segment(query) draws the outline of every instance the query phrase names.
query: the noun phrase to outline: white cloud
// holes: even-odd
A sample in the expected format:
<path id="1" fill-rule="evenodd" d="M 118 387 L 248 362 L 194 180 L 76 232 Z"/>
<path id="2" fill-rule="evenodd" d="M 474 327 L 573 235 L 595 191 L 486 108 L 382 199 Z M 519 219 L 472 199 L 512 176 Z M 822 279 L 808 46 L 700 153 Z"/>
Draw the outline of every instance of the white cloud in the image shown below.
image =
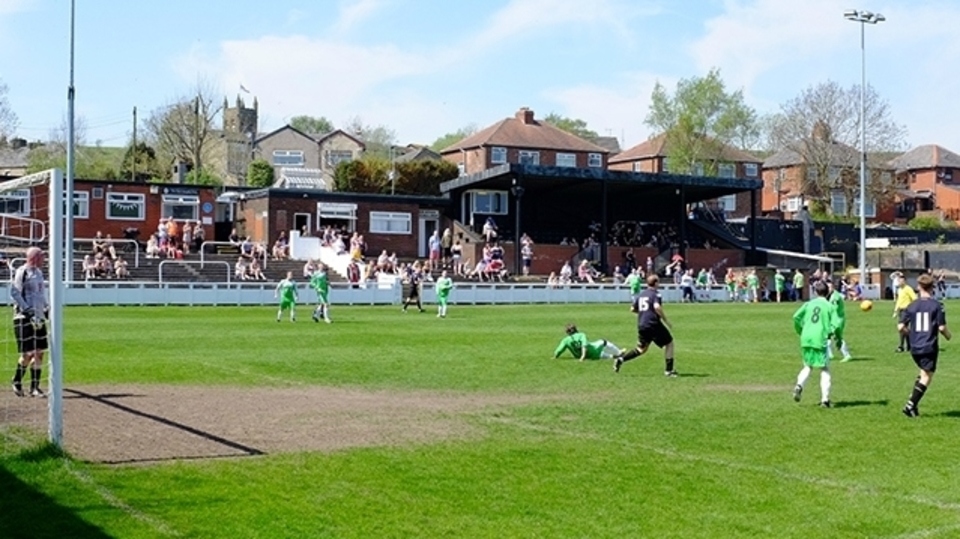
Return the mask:
<path id="1" fill-rule="evenodd" d="M 657 81 L 671 88 L 677 80 L 643 72 L 621 75 L 616 82 L 608 87 L 588 84 L 564 89 L 547 91 L 544 96 L 560 105 L 559 114 L 584 120 L 591 129 L 602 135 L 619 137 L 623 150 L 645 141 L 653 134 L 644 123 L 649 107 L 651 93 Z M 543 111 L 543 116 L 551 111 Z"/>
<path id="2" fill-rule="evenodd" d="M 340 4 L 339 16 L 333 27 L 335 34 L 343 34 L 354 28 L 357 24 L 373 16 L 385 4 L 385 0 L 342 0 Z"/>
<path id="3" fill-rule="evenodd" d="M 12 14 L 21 12 L 31 8 L 35 5 L 36 0 L 0 0 L 0 16 Z"/>

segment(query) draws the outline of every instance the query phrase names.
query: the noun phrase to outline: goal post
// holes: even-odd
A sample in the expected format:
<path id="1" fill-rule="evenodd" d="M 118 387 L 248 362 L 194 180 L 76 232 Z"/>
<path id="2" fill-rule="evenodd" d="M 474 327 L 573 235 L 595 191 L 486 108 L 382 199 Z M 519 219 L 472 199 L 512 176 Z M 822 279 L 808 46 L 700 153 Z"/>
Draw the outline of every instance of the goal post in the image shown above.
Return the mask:
<path id="1" fill-rule="evenodd" d="M 72 268 L 65 267 L 67 249 L 72 249 L 73 242 L 65 236 L 65 219 L 68 214 L 72 218 L 72 200 L 68 202 L 64 187 L 64 172 L 58 169 L 51 169 L 0 183 L 0 247 L 4 252 L 9 270 L 5 291 L 7 305 L 13 307 L 10 292 L 13 274 L 22 262 L 22 256 L 10 256 L 23 252 L 30 247 L 39 247 L 44 252 L 47 262 L 45 275 L 49 302 L 47 329 L 48 348 L 44 355 L 47 384 L 47 433 L 49 441 L 62 448 L 63 436 L 63 307 L 67 279 L 72 279 Z M 12 402 L 6 395 L 0 401 L 8 403 L 3 408 L 14 408 L 0 415 L 1 423 L 41 431 L 42 418 L 30 423 L 37 403 Z M 14 364 L 19 356 L 11 331 L 6 331 L 1 377 L 9 377 L 12 373 Z M 12 315 L 12 307 L 5 314 L 8 325 Z"/>

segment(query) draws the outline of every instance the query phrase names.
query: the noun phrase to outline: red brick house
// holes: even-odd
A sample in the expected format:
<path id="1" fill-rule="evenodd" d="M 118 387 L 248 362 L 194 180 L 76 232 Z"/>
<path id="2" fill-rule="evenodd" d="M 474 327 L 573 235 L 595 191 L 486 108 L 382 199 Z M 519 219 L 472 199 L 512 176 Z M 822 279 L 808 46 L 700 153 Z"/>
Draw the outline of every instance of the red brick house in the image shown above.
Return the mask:
<path id="1" fill-rule="evenodd" d="M 136 229 L 139 233 L 139 241 L 145 241 L 155 231 L 161 217 L 172 217 L 178 221 L 201 222 L 207 240 L 215 239 L 217 222 L 229 221 L 230 215 L 224 204 L 217 203 L 217 189 L 210 187 L 193 185 L 117 182 L 75 179 L 73 192 L 74 238 L 92 238 L 99 231 L 116 239 L 123 238 L 127 229 Z M 0 212 L 48 223 L 48 191 L 46 185 L 0 194 Z"/>
<path id="2" fill-rule="evenodd" d="M 328 225 L 362 233 L 368 246 L 368 255 L 375 256 L 382 250 L 395 251 L 400 258 L 424 257 L 427 253 L 427 241 L 434 230 L 443 230 L 448 224 L 444 217 L 450 202 L 444 197 L 412 196 L 333 192 L 317 189 L 289 188 L 271 188 L 245 192 L 238 204 L 238 225 L 255 241 L 272 244 L 281 231 L 306 230 L 308 234 L 314 235 Z"/>
<path id="3" fill-rule="evenodd" d="M 544 166 L 587 168 L 603 168 L 607 166 L 608 150 L 549 124 L 535 119 L 534 111 L 523 106 L 513 117 L 506 118 L 440 151 L 442 158 L 458 165 L 463 175 L 479 172 L 502 164 L 524 164 Z"/>
<path id="4" fill-rule="evenodd" d="M 635 172 L 670 173 L 669 161 L 670 147 L 666 134 L 661 134 L 609 158 L 609 169 Z M 701 177 L 711 172 L 722 178 L 736 178 L 759 179 L 762 163 L 760 158 L 727 145 L 713 144 L 714 154 L 710 161 L 715 163 L 715 167 L 709 167 L 699 163 L 693 174 Z M 707 202 L 708 206 L 724 211 L 728 217 L 745 217 L 750 215 L 750 192 L 743 192 Z M 709 168 L 716 168 L 712 172 Z"/>
<path id="5" fill-rule="evenodd" d="M 894 169 L 896 176 L 903 188 L 900 192 L 899 218 L 908 219 L 921 212 L 937 212 L 933 214 L 953 221 L 960 221 L 960 155 L 938 145 L 924 145 L 915 148 L 890 161 L 890 167 Z"/>

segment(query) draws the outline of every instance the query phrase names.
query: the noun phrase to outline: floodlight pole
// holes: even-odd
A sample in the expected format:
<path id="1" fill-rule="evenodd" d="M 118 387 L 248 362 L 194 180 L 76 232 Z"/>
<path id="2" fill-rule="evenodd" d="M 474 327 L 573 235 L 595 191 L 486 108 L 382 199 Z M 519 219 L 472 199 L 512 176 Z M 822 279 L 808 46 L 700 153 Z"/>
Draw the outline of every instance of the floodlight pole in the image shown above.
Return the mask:
<path id="1" fill-rule="evenodd" d="M 882 14 L 867 11 L 849 10 L 844 13 L 846 19 L 860 23 L 861 67 L 860 112 L 860 173 L 859 222 L 860 230 L 859 263 L 860 283 L 863 287 L 867 284 L 866 247 L 866 177 L 867 173 L 866 158 L 867 154 L 866 143 L 866 120 L 865 116 L 866 84 L 865 28 L 865 24 L 876 24 L 886 19 Z"/>
<path id="2" fill-rule="evenodd" d="M 70 41 L 68 97 L 66 175 L 63 190 L 63 200 L 58 202 L 66 208 L 63 214 L 65 221 L 63 250 L 64 248 L 64 278 L 69 281 L 73 281 L 73 258 L 72 254 L 74 233 L 73 210 L 73 200 L 75 165 L 75 127 L 74 123 L 75 113 L 74 103 L 75 99 L 74 74 L 74 52 L 75 0 L 71 0 L 70 13 Z"/>

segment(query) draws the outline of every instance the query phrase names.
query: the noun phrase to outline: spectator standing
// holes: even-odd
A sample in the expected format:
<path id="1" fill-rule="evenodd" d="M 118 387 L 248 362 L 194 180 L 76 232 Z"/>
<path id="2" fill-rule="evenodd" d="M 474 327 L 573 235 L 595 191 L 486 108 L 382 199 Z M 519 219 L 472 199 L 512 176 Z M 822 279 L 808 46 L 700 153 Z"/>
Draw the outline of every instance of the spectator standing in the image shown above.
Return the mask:
<path id="1" fill-rule="evenodd" d="M 463 269 L 462 258 L 463 248 L 460 241 L 457 239 L 451 248 L 451 256 L 454 275 L 463 276 L 464 272 Z"/>
<path id="2" fill-rule="evenodd" d="M 429 255 L 428 261 L 426 267 L 426 271 L 432 271 L 439 268 L 441 261 L 442 245 L 442 241 L 438 230 L 434 230 L 428 241 Z"/>
<path id="3" fill-rule="evenodd" d="M 573 270 L 568 259 L 561 268 L 560 273 L 559 284 L 564 285 L 569 285 L 572 279 Z"/>
<path id="4" fill-rule="evenodd" d="M 196 221 L 196 222 L 193 228 L 193 232 L 195 252 L 200 252 L 200 251 L 205 240 L 205 234 L 204 229 L 200 221 Z"/>
<path id="5" fill-rule="evenodd" d="M 441 238 L 442 260 L 442 266 L 444 269 L 451 268 L 452 249 L 454 241 L 453 234 L 450 228 L 446 228 Z"/>
<path id="6" fill-rule="evenodd" d="M 532 266 L 533 252 L 532 241 L 522 243 L 521 251 L 522 263 L 522 272 L 524 276 L 528 276 L 530 272 L 531 264 Z"/>
<path id="7" fill-rule="evenodd" d="M 193 237 L 193 228 L 189 220 L 185 222 L 182 228 L 182 248 L 185 254 L 189 254 L 192 245 L 194 240 Z"/>
<path id="8" fill-rule="evenodd" d="M 48 347 L 46 322 L 49 306 L 42 268 L 44 256 L 38 247 L 29 247 L 26 252 L 26 263 L 16 270 L 10 285 L 10 294 L 14 304 L 14 313 L 13 322 L 19 357 L 12 385 L 15 395 L 19 397 L 26 396 L 21 385 L 25 373 L 29 368 L 31 377 L 29 394 L 33 397 L 46 397 L 40 386 L 44 353 Z"/>
<path id="9" fill-rule="evenodd" d="M 351 285 L 351 288 L 359 288 L 359 284 L 361 279 L 361 271 L 358 262 L 354 260 L 351 260 L 347 267 L 347 278 Z"/>

